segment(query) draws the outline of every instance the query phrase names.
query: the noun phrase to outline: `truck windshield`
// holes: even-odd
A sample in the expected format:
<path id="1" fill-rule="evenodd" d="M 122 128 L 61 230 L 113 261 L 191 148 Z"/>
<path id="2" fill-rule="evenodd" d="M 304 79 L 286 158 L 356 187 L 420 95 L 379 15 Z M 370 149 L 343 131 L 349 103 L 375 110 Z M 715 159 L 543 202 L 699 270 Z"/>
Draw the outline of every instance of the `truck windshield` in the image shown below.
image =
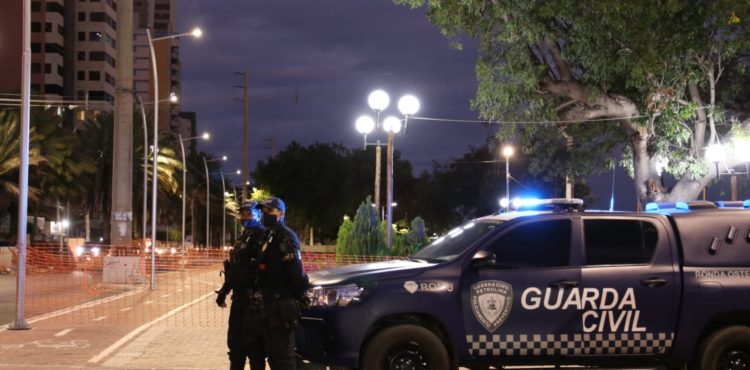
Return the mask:
<path id="1" fill-rule="evenodd" d="M 444 262 L 452 260 L 467 248 L 503 222 L 499 220 L 484 220 L 480 221 L 473 221 L 454 229 L 437 239 L 432 243 L 410 257 L 411 260 L 423 260 L 429 262 Z"/>

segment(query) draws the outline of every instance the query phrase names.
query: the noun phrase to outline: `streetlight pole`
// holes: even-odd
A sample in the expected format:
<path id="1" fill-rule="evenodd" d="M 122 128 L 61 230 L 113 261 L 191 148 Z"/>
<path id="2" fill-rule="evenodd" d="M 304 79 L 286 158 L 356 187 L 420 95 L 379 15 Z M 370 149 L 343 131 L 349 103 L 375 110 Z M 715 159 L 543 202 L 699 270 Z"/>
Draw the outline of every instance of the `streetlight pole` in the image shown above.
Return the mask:
<path id="1" fill-rule="evenodd" d="M 157 171 L 158 146 L 159 92 L 158 74 L 156 58 L 154 48 L 154 42 L 162 40 L 173 39 L 188 35 L 201 38 L 202 32 L 198 27 L 191 32 L 178 34 L 155 38 L 152 38 L 150 29 L 146 27 L 146 33 L 148 41 L 152 65 L 152 69 L 154 86 L 154 120 L 153 138 L 154 142 L 153 147 L 153 161 L 152 176 L 154 183 L 152 190 L 152 231 L 151 258 L 151 278 L 150 287 L 152 290 L 156 288 L 155 271 L 156 228 L 157 210 L 157 186 L 158 182 Z"/>
<path id="2" fill-rule="evenodd" d="M 234 240 L 236 243 L 237 237 L 237 227 L 238 221 L 236 216 L 235 214 L 233 225 L 234 223 Z M 242 205 L 240 200 L 238 199 L 237 194 L 236 186 L 232 186 L 234 194 L 235 200 L 235 202 L 237 202 L 238 207 Z"/>
<path id="3" fill-rule="evenodd" d="M 148 153 L 148 134 L 145 109 L 142 100 L 139 95 L 137 98 L 138 105 L 140 109 L 142 117 L 142 126 L 144 135 L 143 152 L 144 153 L 143 158 L 143 204 L 142 227 L 142 232 L 141 236 L 144 240 L 144 246 L 145 248 L 146 229 L 147 207 L 148 182 L 147 177 L 148 171 L 147 167 L 148 163 L 147 161 Z"/>
<path id="4" fill-rule="evenodd" d="M 514 155 L 514 148 L 509 145 L 502 148 L 502 153 L 505 159 L 506 171 L 505 169 L 506 185 L 506 198 L 508 201 L 509 205 L 511 200 L 510 198 L 509 185 L 510 181 L 509 162 L 510 157 Z"/>
<path id="5" fill-rule="evenodd" d="M 23 46 L 22 61 L 22 106 L 20 114 L 20 153 L 18 218 L 17 239 L 18 251 L 17 262 L 16 317 L 14 322 L 10 325 L 8 329 L 21 330 L 31 329 L 25 319 L 25 293 L 26 261 L 26 247 L 28 192 L 29 141 L 30 125 L 30 100 L 31 66 L 31 0 L 23 0 L 22 11 Z"/>
<path id="6" fill-rule="evenodd" d="M 144 137 L 143 150 L 143 204 L 142 227 L 142 232 L 141 236 L 144 240 L 145 245 L 147 223 L 146 218 L 147 220 L 148 178 L 147 180 L 148 174 L 148 137 L 147 122 L 145 108 L 145 104 L 152 104 L 155 102 L 145 103 L 143 102 L 140 96 L 137 96 L 137 104 L 141 112 L 142 125 Z M 169 99 L 163 99 L 158 102 L 167 101 L 174 103 L 178 100 L 177 99 L 176 95 L 171 95 Z"/>
<path id="7" fill-rule="evenodd" d="M 181 238 L 181 247 L 184 254 L 185 249 L 185 223 L 186 215 L 185 217 L 186 209 L 186 173 L 187 173 L 185 152 L 184 145 L 184 141 L 188 141 L 200 138 L 207 140 L 211 137 L 208 133 L 204 133 L 202 136 L 191 137 L 183 139 L 180 133 L 178 137 L 180 144 L 182 159 L 182 164 L 183 168 L 182 175 L 182 215 Z"/>
<path id="8" fill-rule="evenodd" d="M 224 175 L 222 170 L 220 170 L 220 174 L 222 182 L 222 226 L 221 247 L 223 248 L 225 247 L 226 225 L 226 197 L 225 182 Z"/>
<path id="9" fill-rule="evenodd" d="M 204 156 L 203 159 L 206 177 L 206 248 L 208 248 L 210 243 L 210 178 L 207 163 L 221 160 L 226 161 L 228 157 L 224 156 L 222 158 L 218 158 L 207 160 Z"/>

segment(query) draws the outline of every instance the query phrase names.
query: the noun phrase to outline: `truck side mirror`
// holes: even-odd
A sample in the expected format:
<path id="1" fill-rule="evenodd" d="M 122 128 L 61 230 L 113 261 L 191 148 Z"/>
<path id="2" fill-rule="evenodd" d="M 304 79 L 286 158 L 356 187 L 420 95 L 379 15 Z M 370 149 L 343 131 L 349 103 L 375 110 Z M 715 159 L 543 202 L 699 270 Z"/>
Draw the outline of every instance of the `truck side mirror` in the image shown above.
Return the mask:
<path id="1" fill-rule="evenodd" d="M 494 253 L 490 251 L 484 250 L 480 250 L 473 255 L 471 262 L 472 267 L 476 268 L 491 267 L 495 266 L 496 262 L 496 257 Z"/>

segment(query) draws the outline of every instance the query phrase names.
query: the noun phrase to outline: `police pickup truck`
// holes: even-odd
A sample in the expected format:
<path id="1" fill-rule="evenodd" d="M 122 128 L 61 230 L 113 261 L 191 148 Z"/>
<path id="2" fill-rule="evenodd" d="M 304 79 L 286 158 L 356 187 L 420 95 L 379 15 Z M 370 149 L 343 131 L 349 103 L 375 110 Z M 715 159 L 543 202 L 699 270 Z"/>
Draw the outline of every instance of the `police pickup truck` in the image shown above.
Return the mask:
<path id="1" fill-rule="evenodd" d="M 375 369 L 485 369 L 490 366 L 519 365 L 655 366 L 698 369 L 749 369 L 750 359 L 750 202 L 736 204 L 700 202 L 648 205 L 645 213 L 583 211 L 580 199 L 536 201 L 548 210 L 506 212 L 476 219 L 452 230 L 406 260 L 398 260 L 318 271 L 310 274 L 311 289 L 307 293 L 313 304 L 303 311 L 297 338 L 297 353 L 307 361 L 352 368 Z"/>

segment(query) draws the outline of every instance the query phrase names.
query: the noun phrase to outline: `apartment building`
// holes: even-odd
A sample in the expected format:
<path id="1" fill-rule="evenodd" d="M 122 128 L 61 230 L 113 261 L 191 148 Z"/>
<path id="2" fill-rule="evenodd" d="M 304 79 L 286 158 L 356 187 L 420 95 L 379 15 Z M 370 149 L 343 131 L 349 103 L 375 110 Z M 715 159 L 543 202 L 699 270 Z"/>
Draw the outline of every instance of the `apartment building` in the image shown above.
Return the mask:
<path id="1" fill-rule="evenodd" d="M 117 47 L 116 35 L 117 3 L 113 0 L 68 0 L 66 5 L 74 7 L 75 19 L 73 30 L 75 37 L 74 51 L 75 59 L 73 66 L 75 73 L 74 89 L 76 99 L 105 103 L 102 110 L 113 111 L 114 107 L 116 65 Z"/>
<path id="2" fill-rule="evenodd" d="M 66 52 L 64 38 L 66 30 L 64 23 L 65 14 L 63 0 L 32 1 L 31 8 L 32 12 L 31 33 L 31 93 L 35 99 L 62 100 L 64 93 L 64 77 L 65 73 L 64 58 Z M 22 47 L 22 3 L 18 1 L 6 1 L 1 5 L 0 18 L 0 94 L 6 98 L 20 98 Z"/>
<path id="3" fill-rule="evenodd" d="M 32 59 L 31 71 L 32 75 L 31 87 L 34 98 L 56 101 L 69 100 L 87 101 L 87 111 L 113 112 L 116 86 L 117 32 L 117 0 L 32 0 L 32 37 L 31 41 Z M 154 39 L 175 33 L 175 0 L 134 0 L 134 41 L 133 86 L 135 93 L 146 103 L 149 110 L 153 109 L 153 101 L 160 100 L 160 130 L 176 133 L 190 131 L 190 120 L 180 119 L 180 105 L 168 101 L 171 93 L 181 96 L 181 67 L 179 59 L 179 39 L 160 40 L 154 43 L 159 79 L 159 98 L 154 97 L 151 70 L 151 56 L 145 29 L 150 26 Z M 21 75 L 22 1 L 0 1 L 0 94 L 0 98 L 20 97 Z"/>

